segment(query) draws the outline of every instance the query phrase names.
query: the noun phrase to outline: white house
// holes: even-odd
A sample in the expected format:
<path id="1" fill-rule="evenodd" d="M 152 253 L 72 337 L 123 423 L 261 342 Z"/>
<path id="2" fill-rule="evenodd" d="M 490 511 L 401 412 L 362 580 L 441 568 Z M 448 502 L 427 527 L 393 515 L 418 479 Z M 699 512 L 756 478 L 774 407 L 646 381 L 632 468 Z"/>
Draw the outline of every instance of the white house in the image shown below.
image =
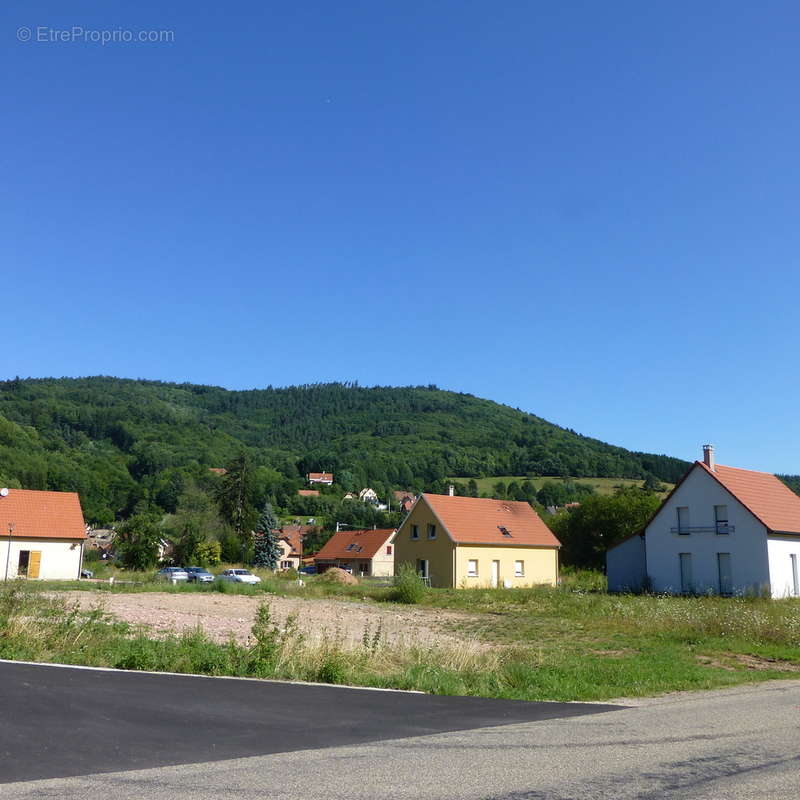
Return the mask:
<path id="1" fill-rule="evenodd" d="M 363 488 L 359 493 L 358 497 L 362 502 L 376 505 L 380 502 L 377 493 L 371 488 Z"/>
<path id="2" fill-rule="evenodd" d="M 713 446 L 705 445 L 703 461 L 695 462 L 658 509 L 644 530 L 622 541 L 607 552 L 607 571 L 609 591 L 633 591 L 646 587 L 653 591 L 666 593 L 769 594 L 774 597 L 800 596 L 799 564 L 800 552 L 800 498 L 773 474 L 716 465 Z"/>
<path id="3" fill-rule="evenodd" d="M 0 580 L 19 578 L 53 580 L 78 579 L 81 571 L 83 548 L 87 534 L 78 494 L 70 492 L 58 492 L 15 489 L 2 489 L 0 493 Z"/>

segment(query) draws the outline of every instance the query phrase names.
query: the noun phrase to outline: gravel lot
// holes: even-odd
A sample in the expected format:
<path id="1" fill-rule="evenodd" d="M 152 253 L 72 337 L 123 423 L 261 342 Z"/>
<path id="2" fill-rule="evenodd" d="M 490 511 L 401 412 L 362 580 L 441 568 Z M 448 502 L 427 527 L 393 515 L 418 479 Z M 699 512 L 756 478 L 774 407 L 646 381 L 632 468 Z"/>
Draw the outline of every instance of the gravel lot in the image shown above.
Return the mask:
<path id="1" fill-rule="evenodd" d="M 99 607 L 128 623 L 146 625 L 152 630 L 160 632 L 177 632 L 200 625 L 214 640 L 226 641 L 232 633 L 238 642 L 247 642 L 258 605 L 263 601 L 268 601 L 273 619 L 282 625 L 290 614 L 296 615 L 299 627 L 310 639 L 335 638 L 346 646 L 359 645 L 366 629 L 372 635 L 380 628 L 383 641 L 390 644 L 459 644 L 466 641 L 448 629 L 450 623 L 465 619 L 464 615 L 436 610 L 327 599 L 286 598 L 265 594 L 258 597 L 212 593 L 168 593 L 146 592 L 125 594 L 78 591 L 59 594 L 68 601 L 77 601 L 83 609 Z"/>

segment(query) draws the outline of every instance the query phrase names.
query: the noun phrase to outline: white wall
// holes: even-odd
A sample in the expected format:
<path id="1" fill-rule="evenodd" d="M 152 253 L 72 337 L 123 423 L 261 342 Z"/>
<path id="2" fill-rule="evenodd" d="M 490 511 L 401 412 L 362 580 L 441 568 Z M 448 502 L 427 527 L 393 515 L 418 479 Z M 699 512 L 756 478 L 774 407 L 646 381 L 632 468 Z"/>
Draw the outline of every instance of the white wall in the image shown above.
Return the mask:
<path id="1" fill-rule="evenodd" d="M 654 592 L 681 593 L 679 553 L 691 553 L 694 589 L 698 593 L 719 591 L 717 552 L 730 553 L 734 593 L 759 593 L 769 586 L 769 569 L 766 528 L 741 505 L 733 496 L 702 468 L 696 466 L 646 528 L 647 571 Z M 718 535 L 712 530 L 681 535 L 670 530 L 677 526 L 677 506 L 689 506 L 690 527 L 705 526 L 714 529 L 714 505 L 728 505 L 728 523 L 736 530 L 726 535 Z"/>
<path id="2" fill-rule="evenodd" d="M 383 544 L 372 560 L 372 576 L 390 576 L 394 575 L 394 545 L 391 541 L 393 534 Z M 387 547 L 391 547 L 391 555 L 386 553 Z"/>
<path id="3" fill-rule="evenodd" d="M 16 578 L 20 550 L 41 551 L 41 559 L 39 579 L 46 580 L 76 580 L 79 576 L 81 557 L 81 540 L 35 539 L 26 539 L 13 537 L 11 541 L 11 550 L 8 562 L 8 579 Z M 0 581 L 5 578 L 8 552 L 8 538 L 0 538 Z"/>
<path id="4" fill-rule="evenodd" d="M 795 596 L 792 566 L 790 557 L 793 553 L 797 558 L 798 570 L 800 570 L 800 537 L 769 536 L 768 541 L 768 552 L 771 583 L 771 593 L 773 598 L 778 598 Z"/>
<path id="5" fill-rule="evenodd" d="M 634 535 L 609 550 L 606 555 L 608 590 L 621 592 L 630 591 L 641 591 L 644 587 L 646 576 L 645 541 L 643 536 Z"/>

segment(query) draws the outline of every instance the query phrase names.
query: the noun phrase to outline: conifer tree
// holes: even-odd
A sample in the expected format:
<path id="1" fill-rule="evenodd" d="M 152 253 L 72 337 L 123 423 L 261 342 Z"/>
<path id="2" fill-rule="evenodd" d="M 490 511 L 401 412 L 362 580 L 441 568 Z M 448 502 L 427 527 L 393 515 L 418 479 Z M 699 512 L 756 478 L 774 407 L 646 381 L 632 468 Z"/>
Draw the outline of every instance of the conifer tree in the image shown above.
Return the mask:
<path id="1" fill-rule="evenodd" d="M 254 566 L 275 570 L 281 553 L 276 530 L 279 524 L 270 502 L 266 502 L 259 517 L 254 536 Z"/>

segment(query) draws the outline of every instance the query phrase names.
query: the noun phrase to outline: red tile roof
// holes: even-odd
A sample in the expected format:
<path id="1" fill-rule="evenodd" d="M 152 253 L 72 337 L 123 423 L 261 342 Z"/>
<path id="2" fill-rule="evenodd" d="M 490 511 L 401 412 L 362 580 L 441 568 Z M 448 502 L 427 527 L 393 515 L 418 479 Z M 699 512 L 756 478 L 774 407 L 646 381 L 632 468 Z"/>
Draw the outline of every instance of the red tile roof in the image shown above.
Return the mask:
<path id="1" fill-rule="evenodd" d="M 760 521 L 770 530 L 784 532 L 800 533 L 800 497 L 791 490 L 773 474 L 717 465 L 713 471 L 701 461 L 695 463 L 721 484 Z"/>
<path id="2" fill-rule="evenodd" d="M 453 541 L 462 544 L 484 544 L 518 546 L 560 547 L 560 543 L 530 505 L 525 502 L 429 494 L 421 495 L 445 527 Z M 503 533 L 504 528 L 510 536 Z"/>
<path id="3" fill-rule="evenodd" d="M 401 501 L 407 498 L 414 500 L 416 497 L 416 493 L 409 491 L 394 491 L 393 494 L 396 500 Z"/>
<path id="4" fill-rule="evenodd" d="M 317 490 L 298 489 L 297 492 L 298 496 L 307 497 L 315 497 L 320 496 L 320 492 Z"/>
<path id="5" fill-rule="evenodd" d="M 4 497 L 0 496 L 0 539 L 9 534 L 9 524 L 14 526 L 12 538 L 50 538 L 83 539 L 87 538 L 84 520 L 78 494 L 73 492 L 62 492 L 10 489 L 8 495 Z"/>
<path id="6" fill-rule="evenodd" d="M 315 556 L 315 560 L 352 559 L 369 559 L 375 556 L 382 547 L 387 544 L 394 533 L 394 529 L 380 529 L 376 530 L 341 531 L 334 534 Z"/>
<path id="7" fill-rule="evenodd" d="M 218 475 L 226 475 L 227 473 L 227 469 L 225 468 L 219 468 L 209 467 L 209 471 L 210 471 Z"/>

